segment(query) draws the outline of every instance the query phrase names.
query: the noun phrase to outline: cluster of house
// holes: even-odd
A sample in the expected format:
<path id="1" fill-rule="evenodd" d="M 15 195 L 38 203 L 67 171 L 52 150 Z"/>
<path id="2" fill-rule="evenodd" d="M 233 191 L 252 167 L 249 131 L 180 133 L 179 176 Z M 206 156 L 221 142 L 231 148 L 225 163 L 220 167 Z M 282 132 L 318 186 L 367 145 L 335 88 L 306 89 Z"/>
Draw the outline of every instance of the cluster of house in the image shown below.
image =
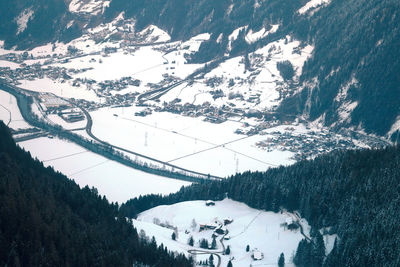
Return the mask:
<path id="1" fill-rule="evenodd" d="M 148 115 L 152 114 L 152 110 L 149 108 L 147 108 L 141 111 L 135 112 L 135 116 L 140 116 L 144 117 Z"/>
<path id="2" fill-rule="evenodd" d="M 229 217 L 228 217 L 226 218 L 225 218 L 221 221 L 216 218 L 213 222 L 200 224 L 198 225 L 200 226 L 199 231 L 208 230 L 213 230 L 213 233 L 216 235 L 225 235 L 229 232 L 226 227 L 227 225 L 232 223 L 233 221 L 233 219 Z M 205 202 L 206 207 L 207 206 L 215 206 L 215 202 L 210 200 L 209 200 Z"/>
<path id="3" fill-rule="evenodd" d="M 180 104 L 180 98 L 175 100 L 168 103 L 164 102 L 162 107 L 158 107 L 155 111 L 165 112 L 163 111 L 179 114 L 190 117 L 198 117 L 203 116 L 206 118 L 203 120 L 215 123 L 221 123 L 226 121 L 229 117 L 236 116 L 241 116 L 242 114 L 239 109 L 233 109 L 229 106 L 225 105 L 221 107 L 216 107 L 212 106 L 209 102 L 205 102 L 200 105 L 189 104 L 191 103 Z"/>
<path id="4" fill-rule="evenodd" d="M 71 123 L 81 121 L 85 119 L 85 116 L 81 110 L 77 108 L 73 108 L 71 104 L 63 99 L 49 93 L 40 93 L 38 98 L 40 106 L 40 108 L 44 113 L 49 114 L 56 114 L 61 117 L 65 121 Z"/>
<path id="5" fill-rule="evenodd" d="M 341 147 L 352 148 L 356 148 L 356 146 L 352 140 L 348 138 L 344 139 L 338 135 L 331 132 L 323 132 L 325 131 L 317 132 L 311 131 L 308 133 L 302 134 L 304 133 L 299 134 L 293 133 L 289 130 L 284 132 L 274 132 L 270 133 L 272 136 L 256 143 L 257 147 L 270 151 L 274 150 L 289 151 L 295 153 L 294 159 L 299 160 L 313 157 L 320 154 L 328 152 Z"/>

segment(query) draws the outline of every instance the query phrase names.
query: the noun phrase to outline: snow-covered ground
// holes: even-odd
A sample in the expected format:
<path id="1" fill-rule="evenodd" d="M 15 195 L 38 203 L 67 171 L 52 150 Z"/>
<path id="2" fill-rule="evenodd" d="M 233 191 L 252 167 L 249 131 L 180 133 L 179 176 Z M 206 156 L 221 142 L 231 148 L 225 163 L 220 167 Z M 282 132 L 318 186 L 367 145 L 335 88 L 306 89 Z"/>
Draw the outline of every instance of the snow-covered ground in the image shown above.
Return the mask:
<path id="1" fill-rule="evenodd" d="M 332 1 L 330 0 L 312 0 L 308 2 L 303 6 L 303 7 L 298 10 L 299 15 L 300 14 L 304 14 L 313 9 L 317 8 L 321 6 L 327 5 Z"/>
<path id="2" fill-rule="evenodd" d="M 189 185 L 191 183 L 182 181 L 158 176 L 132 169 L 120 164 L 88 151 L 78 145 L 56 138 L 52 139 L 45 137 L 18 143 L 19 145 L 29 152 L 35 157 L 44 162 L 45 166 L 53 166 L 54 169 L 63 173 L 70 178 L 75 180 L 81 187 L 88 185 L 98 189 L 99 194 L 106 196 L 109 201 L 122 203 L 134 197 L 152 193 L 167 194 L 178 191 L 180 187 Z"/>
<path id="3" fill-rule="evenodd" d="M 31 127 L 23 118 L 18 107 L 16 98 L 10 94 L 4 91 L 0 90 L 0 120 L 1 120 L 9 127 L 15 130 L 20 129 L 29 128 Z"/>
<path id="4" fill-rule="evenodd" d="M 293 153 L 285 151 L 273 151 L 269 152 L 254 146 L 256 142 L 265 138 L 265 136 L 248 136 L 235 134 L 235 130 L 242 127 L 242 123 L 231 121 L 218 124 L 203 121 L 203 117 L 195 118 L 164 112 L 156 112 L 145 117 L 133 115 L 141 108 L 135 107 L 128 108 L 105 108 L 92 112 L 93 126 L 92 132 L 99 138 L 114 145 L 123 147 L 145 155 L 189 169 L 218 176 L 225 176 L 248 170 L 265 170 L 272 166 L 284 165 L 292 163 L 291 157 Z"/>
<path id="5" fill-rule="evenodd" d="M 283 252 L 285 256 L 286 266 L 294 266 L 292 263 L 292 258 L 297 248 L 299 242 L 303 237 L 299 230 L 295 231 L 291 231 L 284 228 L 281 224 L 286 222 L 286 218 L 295 218 L 294 214 L 286 213 L 277 213 L 269 212 L 253 209 L 242 203 L 227 199 L 220 201 L 216 201 L 214 206 L 206 206 L 204 201 L 193 201 L 183 202 L 168 206 L 159 206 L 139 214 L 138 218 L 132 222 L 139 230 L 143 229 L 149 237 L 154 236 L 159 244 L 162 243 L 171 250 L 187 254 L 189 249 L 199 249 L 198 241 L 202 238 L 206 238 L 211 245 L 212 230 L 206 230 L 199 232 L 199 224 L 209 224 L 215 221 L 222 221 L 226 218 L 230 217 L 234 221 L 227 225 L 229 240 L 224 241 L 225 247 L 230 246 L 231 250 L 231 255 L 221 255 L 222 259 L 222 266 L 226 266 L 229 259 L 233 256 L 232 265 L 237 267 L 253 265 L 254 266 L 277 266 L 278 256 Z M 155 222 L 159 224 L 162 223 L 177 227 L 178 233 L 176 241 L 170 240 L 173 230 L 154 224 Z M 264 254 L 264 259 L 259 261 L 253 261 L 251 257 L 252 251 L 257 249 Z M 187 244 L 190 236 L 193 236 L 195 243 L 193 248 Z M 209 255 L 199 256 L 195 257 L 197 261 L 207 259 Z M 218 241 L 216 252 L 221 250 L 221 245 Z M 250 245 L 250 251 L 246 252 L 246 245 Z M 308 226 L 306 220 L 303 225 Z"/>
<path id="6" fill-rule="evenodd" d="M 27 27 L 27 25 L 31 17 L 33 16 L 34 12 L 29 8 L 24 10 L 23 10 L 20 15 L 16 18 L 16 20 L 18 27 L 17 31 L 17 35 L 23 32 Z"/>
<path id="7" fill-rule="evenodd" d="M 71 83 L 67 82 L 63 83 L 58 81 L 55 81 L 49 78 L 45 78 L 41 79 L 37 79 L 32 81 L 30 80 L 21 80 L 19 87 L 33 91 L 38 92 L 43 92 L 52 93 L 58 96 L 68 98 L 82 99 L 90 101 L 100 102 L 100 98 L 96 96 L 95 91 L 89 90 L 86 86 L 76 87 L 72 86 Z"/>
<path id="8" fill-rule="evenodd" d="M 95 0 L 72 0 L 69 5 L 69 11 L 72 13 L 85 13 L 93 15 L 96 15 L 104 12 L 105 8 L 109 6 L 110 2 L 111 1 Z"/>
<path id="9" fill-rule="evenodd" d="M 12 62 L 4 60 L 0 60 L 0 68 L 9 68 L 14 70 L 20 67 L 19 64 Z"/>
<path id="10" fill-rule="evenodd" d="M 155 51 L 150 47 L 142 47 L 133 54 L 124 54 L 123 52 L 113 53 L 106 57 L 102 57 L 101 55 L 88 56 L 74 59 L 69 63 L 63 64 L 60 65 L 70 68 L 77 68 L 75 69 L 93 67 L 94 69 L 79 74 L 74 77 L 79 78 L 84 78 L 93 79 L 97 81 L 121 79 L 119 78 L 130 76 L 141 80 L 145 83 L 151 82 L 156 83 L 162 80 L 163 68 L 164 70 L 162 53 Z M 90 64 L 90 59 L 94 59 L 97 61 Z M 101 59 L 103 63 L 99 63 Z"/>

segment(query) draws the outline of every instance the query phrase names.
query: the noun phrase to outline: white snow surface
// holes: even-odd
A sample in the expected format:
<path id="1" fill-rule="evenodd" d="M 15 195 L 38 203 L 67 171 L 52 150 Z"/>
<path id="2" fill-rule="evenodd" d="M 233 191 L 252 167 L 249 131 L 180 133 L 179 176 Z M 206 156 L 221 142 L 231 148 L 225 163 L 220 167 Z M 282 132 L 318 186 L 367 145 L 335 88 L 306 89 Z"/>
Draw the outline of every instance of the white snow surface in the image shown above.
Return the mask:
<path id="1" fill-rule="evenodd" d="M 345 121 L 345 120 L 349 119 L 350 116 L 353 110 L 357 107 L 358 103 L 358 101 L 356 101 L 352 102 L 351 100 L 347 100 L 348 92 L 351 86 L 353 86 L 357 87 L 359 82 L 358 81 L 353 74 L 352 76 L 348 83 L 347 83 L 343 86 L 341 88 L 338 94 L 335 98 L 335 102 L 336 101 L 340 103 L 340 107 L 338 109 L 338 114 L 340 118 L 341 121 Z"/>
<path id="2" fill-rule="evenodd" d="M 396 130 L 400 130 L 400 114 L 399 117 L 398 115 L 394 124 L 393 124 L 390 130 L 387 135 L 390 137 Z"/>
<path id="3" fill-rule="evenodd" d="M 65 67 L 87 67 L 91 66 L 95 68 L 75 76 L 79 78 L 84 78 L 93 79 L 97 81 L 110 80 L 118 79 L 123 77 L 132 76 L 144 81 L 145 82 L 151 82 L 156 83 L 162 80 L 162 76 L 163 62 L 162 53 L 155 51 L 150 47 L 142 47 L 132 55 L 130 54 L 125 55 L 123 52 L 119 52 L 111 54 L 107 57 L 102 58 L 103 63 L 99 63 L 100 55 L 96 56 L 88 56 L 71 61 L 71 63 L 64 64 Z M 91 58 L 94 58 L 98 61 L 94 63 L 89 63 Z"/>
<path id="4" fill-rule="evenodd" d="M 299 230 L 295 231 L 286 230 L 281 224 L 286 222 L 287 217 L 295 218 L 294 214 L 286 213 L 279 213 L 267 212 L 251 208 L 244 204 L 230 199 L 225 199 L 222 201 L 216 201 L 214 206 L 206 206 L 204 201 L 189 201 L 167 206 L 159 206 L 141 213 L 133 223 L 139 230 L 143 229 L 149 237 L 155 236 L 157 243 L 162 243 L 170 249 L 188 255 L 188 250 L 193 249 L 199 249 L 198 241 L 202 238 L 207 238 L 211 244 L 212 230 L 206 230 L 199 232 L 199 224 L 209 224 L 230 217 L 234 221 L 226 227 L 229 233 L 230 240 L 224 240 L 225 248 L 228 244 L 231 249 L 231 255 L 221 255 L 222 259 L 222 266 L 226 266 L 230 257 L 234 257 L 233 266 L 243 267 L 251 264 L 258 265 L 270 265 L 275 266 L 280 253 L 284 252 L 286 261 L 286 266 L 294 266 L 292 262 L 292 257 L 295 253 L 298 243 L 303 237 Z M 167 223 L 178 228 L 178 236 L 176 241 L 171 240 L 172 230 L 153 224 L 157 221 L 163 223 Z M 251 258 L 252 249 L 257 249 L 264 254 L 264 259 L 260 261 L 254 262 Z M 196 243 L 194 247 L 187 246 L 187 240 L 192 235 Z M 221 243 L 217 242 L 217 252 L 222 249 Z M 250 245 L 250 252 L 246 252 L 246 245 Z M 196 227 L 192 228 L 192 224 L 193 218 L 196 223 Z M 199 255 L 196 260 L 202 259 Z M 186 230 L 190 234 L 185 234 Z M 206 259 L 210 255 L 205 255 Z"/>
<path id="5" fill-rule="evenodd" d="M 138 107 L 130 107 L 128 108 L 105 108 L 92 112 L 93 126 L 92 132 L 99 138 L 110 143 L 160 160 L 169 162 L 180 167 L 223 177 L 229 175 L 248 170 L 266 170 L 272 166 L 284 165 L 294 163 L 291 159 L 293 153 L 286 151 L 274 151 L 268 152 L 255 146 L 256 142 L 266 138 L 262 136 L 255 136 L 249 137 L 242 135 L 235 134 L 234 131 L 242 126 L 240 122 L 229 121 L 219 124 L 215 124 L 203 121 L 202 117 L 197 118 L 187 117 L 165 112 L 156 112 L 145 117 L 134 116 L 134 113 L 142 109 Z"/>
<path id="6" fill-rule="evenodd" d="M 104 13 L 106 7 L 108 7 L 111 1 L 99 0 L 72 0 L 70 4 L 69 5 L 69 11 L 73 13 L 86 13 L 92 15 L 96 15 L 100 13 Z"/>
<path id="7" fill-rule="evenodd" d="M 73 143 L 56 138 L 52 139 L 45 137 L 19 143 L 19 145 L 29 152 L 35 157 L 44 162 L 45 166 L 51 166 L 56 170 L 62 172 L 82 187 L 88 185 L 97 188 L 100 195 L 105 195 L 109 201 L 122 203 L 134 197 L 151 193 L 160 194 L 167 194 L 178 191 L 181 186 L 186 186 L 191 183 L 163 177 L 139 171 L 109 160 L 97 154 L 87 151 L 83 148 Z"/>
<path id="8" fill-rule="evenodd" d="M 304 14 L 310 10 L 318 7 L 323 5 L 327 5 L 332 1 L 330 0 L 312 0 L 308 2 L 303 6 L 303 7 L 298 10 L 299 15 L 300 14 Z"/>
<path id="9" fill-rule="evenodd" d="M 272 25 L 271 29 L 267 31 L 264 27 L 260 30 L 256 32 L 253 32 L 253 31 L 251 28 L 248 32 L 245 39 L 247 43 L 251 44 L 265 37 L 269 34 L 274 33 L 278 30 L 279 26 L 279 24 L 275 24 L 277 25 Z"/>
<path id="10" fill-rule="evenodd" d="M 240 31 L 245 30 L 246 30 L 248 26 L 243 26 L 241 27 L 240 27 L 236 29 L 228 36 L 228 40 L 229 40 L 233 41 L 237 39 L 240 32 Z"/>
<path id="11" fill-rule="evenodd" d="M 16 63 L 10 61 L 4 60 L 0 60 L 0 68 L 11 68 L 9 69 L 14 70 L 21 67 L 20 66 L 20 65 Z"/>
<path id="12" fill-rule="evenodd" d="M 34 13 L 32 9 L 28 8 L 21 12 L 21 13 L 16 19 L 17 24 L 18 28 L 17 31 L 17 35 L 23 32 L 27 27 L 27 25 L 29 21 L 33 15 Z"/>
<path id="13" fill-rule="evenodd" d="M 32 127 L 23 119 L 23 118 L 18 107 L 16 98 L 12 95 L 4 91 L 0 90 L 0 120 L 1 120 L 9 127 L 15 130 L 19 129 L 30 128 Z"/>
<path id="14" fill-rule="evenodd" d="M 93 101 L 98 102 L 101 100 L 96 95 L 94 91 L 90 90 L 85 86 L 77 87 L 72 86 L 72 82 L 67 82 L 63 83 L 58 81 L 55 81 L 49 78 L 45 78 L 41 79 L 37 79 L 32 81 L 30 80 L 21 80 L 19 87 L 33 91 L 38 92 L 45 92 L 52 93 L 58 96 L 62 97 L 79 99 L 83 99 L 89 101 Z"/>
<path id="15" fill-rule="evenodd" d="M 234 30 L 228 37 L 229 42 L 228 44 L 228 48 L 227 48 L 229 52 L 231 49 L 231 43 L 237 39 L 240 32 L 240 31 L 244 30 L 245 31 L 247 30 L 248 26 L 243 26 L 241 27 L 240 27 Z"/>
<path id="16" fill-rule="evenodd" d="M 61 118 L 59 115 L 55 114 L 50 114 L 46 116 L 53 124 L 61 126 L 63 128 L 68 130 L 81 128 L 85 128 L 87 121 L 85 120 L 83 120 L 75 122 L 68 122 Z"/>
<path id="17" fill-rule="evenodd" d="M 154 25 L 150 25 L 140 32 L 141 35 L 146 35 L 146 42 L 150 42 L 154 41 L 161 42 L 166 42 L 170 40 L 171 38 L 167 32 L 166 32 Z"/>

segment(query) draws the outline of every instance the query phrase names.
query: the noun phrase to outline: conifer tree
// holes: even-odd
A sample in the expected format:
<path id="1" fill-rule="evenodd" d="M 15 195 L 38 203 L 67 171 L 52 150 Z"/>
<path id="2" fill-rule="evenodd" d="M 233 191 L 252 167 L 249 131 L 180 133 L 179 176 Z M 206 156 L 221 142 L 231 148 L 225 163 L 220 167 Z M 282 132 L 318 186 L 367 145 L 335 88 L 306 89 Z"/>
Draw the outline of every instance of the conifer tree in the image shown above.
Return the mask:
<path id="1" fill-rule="evenodd" d="M 279 267 L 283 267 L 285 266 L 285 262 L 284 253 L 281 253 L 279 258 L 278 261 L 278 265 Z"/>

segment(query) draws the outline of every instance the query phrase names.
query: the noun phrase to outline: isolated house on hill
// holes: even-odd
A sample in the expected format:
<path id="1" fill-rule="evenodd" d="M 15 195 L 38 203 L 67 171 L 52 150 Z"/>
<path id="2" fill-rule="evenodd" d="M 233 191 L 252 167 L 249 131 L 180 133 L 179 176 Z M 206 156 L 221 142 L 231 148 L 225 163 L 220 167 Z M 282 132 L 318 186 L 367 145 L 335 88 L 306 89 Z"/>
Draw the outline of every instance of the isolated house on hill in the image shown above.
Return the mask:
<path id="1" fill-rule="evenodd" d="M 215 202 L 210 200 L 209 200 L 205 202 L 206 206 L 215 206 Z"/>

